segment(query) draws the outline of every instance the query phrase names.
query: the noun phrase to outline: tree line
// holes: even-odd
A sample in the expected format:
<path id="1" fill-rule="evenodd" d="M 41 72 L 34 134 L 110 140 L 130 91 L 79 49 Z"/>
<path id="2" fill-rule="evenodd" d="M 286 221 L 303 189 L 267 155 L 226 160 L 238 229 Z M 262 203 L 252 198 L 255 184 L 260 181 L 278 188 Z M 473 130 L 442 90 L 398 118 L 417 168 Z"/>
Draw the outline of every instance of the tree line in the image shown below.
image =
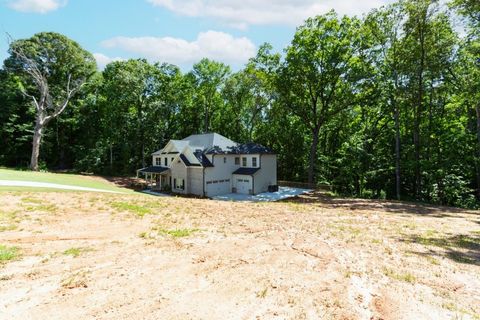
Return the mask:
<path id="1" fill-rule="evenodd" d="M 370 12 L 362 17 L 340 16 L 333 12 L 307 19 L 297 30 L 290 44 L 279 54 L 266 42 L 241 70 L 233 72 L 228 65 L 203 58 L 186 73 L 174 65 L 166 63 L 150 63 L 144 59 L 111 62 L 103 71 L 97 71 L 93 57 L 76 43 L 60 34 L 44 32 L 27 39 L 12 41 L 8 57 L 0 71 L 0 164 L 7 166 L 29 166 L 33 168 L 66 169 L 110 175 L 129 175 L 150 163 L 150 155 L 171 139 L 180 139 L 198 132 L 217 132 L 239 142 L 255 141 L 271 148 L 278 153 L 278 175 L 281 179 L 331 185 L 336 193 L 350 196 L 412 200 L 474 208 L 480 204 L 480 4 L 475 0 L 455 0 L 447 6 L 435 0 L 403 0 Z"/>

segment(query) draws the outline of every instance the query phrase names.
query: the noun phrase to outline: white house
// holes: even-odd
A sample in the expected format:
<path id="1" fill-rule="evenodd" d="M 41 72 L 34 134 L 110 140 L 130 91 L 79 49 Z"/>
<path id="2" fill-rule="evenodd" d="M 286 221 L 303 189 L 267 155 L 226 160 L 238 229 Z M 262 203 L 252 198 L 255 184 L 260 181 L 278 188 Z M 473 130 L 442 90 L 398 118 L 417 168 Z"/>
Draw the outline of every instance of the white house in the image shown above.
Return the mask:
<path id="1" fill-rule="evenodd" d="M 175 193 L 188 194 L 210 197 L 230 193 L 257 194 L 276 187 L 277 183 L 277 163 L 276 156 L 270 149 L 255 143 L 239 144 L 221 135 L 214 133 L 192 135 L 182 140 L 170 140 L 164 148 L 152 154 L 153 161 L 152 166 L 140 169 L 136 173 L 143 173 L 147 179 L 155 182 L 153 188 L 160 191 L 170 189 Z"/>

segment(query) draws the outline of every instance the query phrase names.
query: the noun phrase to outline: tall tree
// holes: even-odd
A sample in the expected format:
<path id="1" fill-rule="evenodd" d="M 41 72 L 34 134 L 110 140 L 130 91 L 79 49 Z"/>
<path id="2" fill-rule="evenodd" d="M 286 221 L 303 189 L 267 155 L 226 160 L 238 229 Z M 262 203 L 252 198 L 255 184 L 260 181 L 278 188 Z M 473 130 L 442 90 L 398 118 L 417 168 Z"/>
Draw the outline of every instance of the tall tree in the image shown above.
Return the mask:
<path id="1" fill-rule="evenodd" d="M 197 98 L 203 108 L 204 116 L 203 132 L 208 132 L 211 128 L 211 117 L 218 105 L 221 103 L 220 92 L 224 85 L 226 79 L 230 73 L 230 68 L 225 64 L 204 58 L 193 66 L 192 74 L 195 76 L 196 82 Z"/>
<path id="2" fill-rule="evenodd" d="M 401 45 L 402 30 L 404 15 L 403 9 L 399 3 L 397 3 L 377 10 L 373 10 L 366 18 L 366 29 L 372 36 L 372 40 L 371 47 L 373 52 L 375 61 L 374 65 L 377 67 L 379 75 L 378 82 L 382 88 L 384 99 L 388 104 L 393 116 L 395 131 L 395 192 L 397 200 L 401 200 L 401 156 L 400 115 L 400 81 Z"/>
<path id="3" fill-rule="evenodd" d="M 34 112 L 33 107 L 22 93 L 18 89 L 20 80 L 18 76 L 0 69 L 0 141 L 2 141 L 2 146 L 0 149 L 0 164 L 10 166 L 28 166 L 29 160 L 28 155 L 31 149 L 31 124 L 34 119 Z"/>
<path id="4" fill-rule="evenodd" d="M 461 96 L 462 101 L 475 116 L 475 133 L 476 137 L 475 160 L 476 182 L 476 196 L 480 200 L 480 2 L 473 0 L 455 0 L 451 3 L 456 10 L 467 19 L 467 35 L 460 45 L 456 74 L 457 74 L 456 80 L 458 95 Z"/>
<path id="5" fill-rule="evenodd" d="M 311 135 L 311 144 L 308 169 L 308 181 L 312 184 L 315 180 L 315 168 L 316 164 L 320 130 L 326 124 L 335 116 L 344 110 L 353 105 L 354 88 L 359 81 L 357 74 L 359 61 L 358 56 L 361 39 L 357 31 L 361 26 L 360 20 L 345 16 L 340 19 L 334 11 L 324 15 L 308 19 L 302 26 L 298 28 L 291 44 L 286 50 L 286 57 L 278 78 L 278 87 L 285 105 L 289 111 L 301 118 L 305 125 L 309 128 Z"/>
<path id="6" fill-rule="evenodd" d="M 138 60 L 119 61 L 111 63 L 104 70 L 104 81 L 102 89 L 106 101 L 110 126 L 106 128 L 106 136 L 111 149 L 116 149 L 121 155 L 118 159 L 132 169 L 136 166 L 146 166 L 146 147 L 150 145 L 151 134 L 164 136 L 165 132 L 157 130 L 159 125 L 164 125 L 171 120 L 171 115 L 163 111 L 174 107 L 171 98 L 173 88 L 169 79 L 174 78 L 179 74 L 178 68 L 167 65 L 151 65 L 144 59 L 136 59 Z"/>
<path id="7" fill-rule="evenodd" d="M 13 41 L 9 49 L 10 56 L 4 63 L 9 71 L 18 72 L 22 75 L 23 83 L 20 87 L 25 95 L 31 98 L 36 110 L 35 124 L 32 145 L 30 168 L 35 171 L 39 170 L 38 162 L 40 151 L 40 147 L 45 128 L 51 120 L 59 116 L 65 109 L 70 101 L 96 69 L 96 62 L 92 55 L 83 49 L 75 42 L 60 34 L 51 32 L 37 33 L 32 38 Z M 36 88 L 35 93 L 31 90 L 32 85 Z"/>
<path id="8" fill-rule="evenodd" d="M 431 170 L 424 165 L 431 162 L 429 149 L 432 143 L 429 137 L 433 128 L 432 124 L 435 117 L 434 101 L 435 93 L 439 91 L 449 79 L 449 72 L 456 39 L 447 15 L 441 11 L 438 1 L 426 0 L 412 0 L 405 2 L 404 7 L 406 14 L 406 20 L 404 24 L 404 31 L 405 35 L 402 42 L 403 55 L 402 71 L 407 79 L 406 88 L 413 111 L 413 123 L 412 134 L 413 138 L 414 170 L 413 192 L 416 199 L 422 199 L 427 190 L 424 186 L 424 172 Z"/>

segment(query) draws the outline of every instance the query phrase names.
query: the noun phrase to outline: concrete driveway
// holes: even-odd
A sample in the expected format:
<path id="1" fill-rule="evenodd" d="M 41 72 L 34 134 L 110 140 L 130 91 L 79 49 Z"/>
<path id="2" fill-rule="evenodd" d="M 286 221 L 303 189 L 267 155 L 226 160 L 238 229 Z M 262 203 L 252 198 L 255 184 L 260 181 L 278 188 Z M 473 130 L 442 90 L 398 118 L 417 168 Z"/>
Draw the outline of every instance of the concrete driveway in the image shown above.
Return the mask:
<path id="1" fill-rule="evenodd" d="M 237 201 L 260 202 L 269 202 L 276 201 L 293 197 L 312 191 L 313 190 L 307 189 L 296 188 L 288 187 L 279 187 L 279 191 L 275 192 L 268 192 L 262 193 L 255 195 L 249 195 L 236 193 L 232 193 L 213 197 L 211 198 L 215 200 L 230 201 Z"/>

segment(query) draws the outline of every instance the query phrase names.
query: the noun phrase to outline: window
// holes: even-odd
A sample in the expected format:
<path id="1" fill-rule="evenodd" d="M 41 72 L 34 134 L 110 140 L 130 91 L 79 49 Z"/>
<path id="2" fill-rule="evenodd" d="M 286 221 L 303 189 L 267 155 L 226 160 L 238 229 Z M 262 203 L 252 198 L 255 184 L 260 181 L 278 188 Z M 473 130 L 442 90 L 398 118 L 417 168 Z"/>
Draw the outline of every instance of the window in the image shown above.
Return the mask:
<path id="1" fill-rule="evenodd" d="M 164 161 L 164 165 L 167 166 L 168 164 L 167 165 L 168 161 L 168 160 L 165 156 Z"/>
<path id="2" fill-rule="evenodd" d="M 156 166 L 161 166 L 161 158 L 157 157 L 156 159 L 155 157 L 155 162 Z"/>
<path id="3" fill-rule="evenodd" d="M 257 165 L 257 159 L 258 158 L 254 157 L 252 159 L 252 167 L 256 167 Z"/>
<path id="4" fill-rule="evenodd" d="M 235 157 L 235 165 L 240 165 L 240 157 Z"/>
<path id="5" fill-rule="evenodd" d="M 227 158 L 225 156 L 223 159 L 224 164 L 225 163 L 227 162 Z"/>
<path id="6" fill-rule="evenodd" d="M 206 184 L 212 184 L 212 181 L 207 181 Z"/>
<path id="7" fill-rule="evenodd" d="M 242 159 L 242 166 L 245 167 L 247 166 L 247 159 L 248 158 L 244 157 Z"/>
<path id="8" fill-rule="evenodd" d="M 181 189 L 184 190 L 185 184 L 185 182 L 183 178 L 182 181 Z"/>
<path id="9" fill-rule="evenodd" d="M 177 180 L 178 179 L 174 178 L 174 189 L 178 188 L 177 187 Z"/>
<path id="10" fill-rule="evenodd" d="M 172 156 L 171 161 L 172 164 L 174 160 L 174 159 Z"/>

